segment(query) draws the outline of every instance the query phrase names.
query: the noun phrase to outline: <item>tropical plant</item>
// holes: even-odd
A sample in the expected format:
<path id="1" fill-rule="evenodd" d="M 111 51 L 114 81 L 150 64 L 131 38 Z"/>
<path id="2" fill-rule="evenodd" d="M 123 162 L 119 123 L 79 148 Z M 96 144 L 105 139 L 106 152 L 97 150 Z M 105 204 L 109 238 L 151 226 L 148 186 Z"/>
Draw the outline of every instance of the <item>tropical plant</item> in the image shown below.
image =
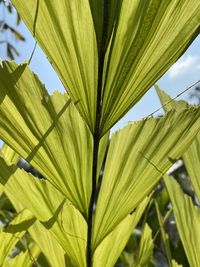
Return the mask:
<path id="1" fill-rule="evenodd" d="M 190 265 L 188 266 L 200 266 L 199 239 L 200 210 L 199 206 L 200 196 L 200 185 L 199 181 L 200 165 L 200 156 L 199 152 L 200 144 L 200 133 L 198 133 L 194 140 L 187 150 L 182 156 L 183 160 L 191 181 L 195 195 L 196 197 L 192 200 L 191 196 L 186 195 L 176 181 L 175 181 L 166 175 L 164 175 L 164 180 L 166 184 L 173 207 L 174 213 L 175 218 L 178 230 Z M 188 103 L 184 101 L 176 101 L 172 100 L 169 96 L 157 87 L 157 91 L 164 108 L 166 112 L 172 109 L 175 111 L 185 109 L 189 107 Z"/>
<path id="2" fill-rule="evenodd" d="M 3 149 L 0 160 L 1 172 L 0 179 L 2 191 L 6 194 L 18 214 L 7 226 L 3 225 L 2 243 L 7 249 L 0 254 L 0 265 L 5 266 L 28 266 L 32 264 L 41 266 L 98 267 L 110 267 L 114 265 L 124 248 L 134 228 L 139 221 L 149 201 L 152 190 L 174 161 L 180 157 L 189 146 L 199 131 L 200 108 L 192 107 L 175 112 L 171 111 L 163 118 L 149 118 L 131 123 L 123 129 L 118 131 L 109 139 L 109 130 L 130 108 L 134 106 L 145 93 L 182 54 L 199 32 L 200 22 L 200 2 L 196 0 L 149 0 L 143 1 L 135 0 L 111 1 L 67 0 L 52 1 L 12 0 L 23 20 L 47 56 L 60 78 L 66 90 L 65 94 L 56 93 L 49 95 L 44 86 L 30 69 L 27 63 L 19 65 L 13 62 L 3 62 L 0 71 L 0 136 L 7 145 Z M 145 223 L 135 266 L 145 266 L 151 257 L 152 250 L 151 229 Z M 35 178 L 32 174 L 18 168 L 17 163 L 19 156 L 26 160 L 42 175 L 42 179 Z M 9 254 L 13 247 L 19 248 L 27 231 L 30 235 L 23 251 L 15 257 L 15 251 Z M 47 257 L 41 259 L 41 253 Z M 173 266 L 179 266 L 173 261 Z"/>

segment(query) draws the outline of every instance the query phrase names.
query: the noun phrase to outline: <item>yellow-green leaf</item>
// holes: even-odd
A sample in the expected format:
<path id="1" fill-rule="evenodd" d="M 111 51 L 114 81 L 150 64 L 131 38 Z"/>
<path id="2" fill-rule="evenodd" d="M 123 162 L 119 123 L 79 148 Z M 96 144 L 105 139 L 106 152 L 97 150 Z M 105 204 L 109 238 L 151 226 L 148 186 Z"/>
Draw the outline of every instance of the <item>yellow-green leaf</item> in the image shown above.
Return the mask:
<path id="1" fill-rule="evenodd" d="M 40 248 L 43 253 L 46 257 L 52 267 L 67 267 L 65 266 L 65 262 L 64 255 L 65 253 L 63 249 L 52 235 L 49 230 L 46 229 L 41 223 L 37 221 L 29 228 L 29 232 L 31 236 Z"/>
<path id="2" fill-rule="evenodd" d="M 38 246 L 32 243 L 28 246 L 30 247 L 26 250 L 21 252 L 13 258 L 9 258 L 7 259 L 2 267 L 20 267 L 24 266 L 29 267 L 37 266 L 37 258 L 41 252 L 41 251 Z"/>
<path id="3" fill-rule="evenodd" d="M 2 147 L 0 152 L 2 157 L 5 159 L 8 164 L 15 164 L 19 161 L 20 157 L 15 151 L 8 146 L 9 145 L 4 144 L 3 147 Z"/>
<path id="4" fill-rule="evenodd" d="M 118 19 L 113 34 L 107 61 L 107 66 L 103 91 L 103 102 L 102 107 L 101 130 L 103 134 L 134 105 L 135 105 L 144 94 L 169 68 L 182 54 L 199 32 L 200 22 L 200 1 L 196 0 L 149 0 L 145 1 L 137 0 L 123 0 Z"/>
<path id="5" fill-rule="evenodd" d="M 41 0 L 27 0 L 23 1 L 19 0 L 12 0 L 21 17 L 31 32 L 35 37 L 37 41 L 46 54 L 49 60 L 59 76 L 66 90 L 67 90 L 74 101 L 78 101 L 77 106 L 81 114 L 91 129 L 94 130 L 94 128 L 96 109 L 98 61 L 98 57 L 96 37 L 89 1 L 87 0 L 58 0 L 47 1 Z"/>
<path id="6" fill-rule="evenodd" d="M 19 231 L 17 231 L 13 233 L 8 231 L 7 233 L 6 231 L 6 227 L 5 230 L 0 230 L 0 249 L 0 265 L 1 267 L 6 258 L 11 251 L 14 247 L 15 245 L 25 233 L 26 229 L 21 229 L 21 230 L 18 228 Z M 18 225 L 24 222 L 24 220 L 26 221 L 32 219 L 33 217 L 31 213 L 27 210 L 20 212 L 11 222 L 12 225 Z"/>
<path id="7" fill-rule="evenodd" d="M 79 101 L 77 107 L 93 133 L 96 122 L 97 93 L 100 97 L 101 113 L 100 131 L 102 135 L 120 119 L 168 69 L 182 54 L 198 33 L 200 24 L 200 3 L 196 0 L 149 0 L 145 1 L 135 0 L 114 1 L 92 0 L 73 1 L 65 0 L 47 2 L 39 0 L 35 1 L 29 0 L 24 1 L 18 0 L 12 0 L 22 18 L 46 54 L 74 101 Z M 101 70 L 102 60 L 106 52 L 103 71 Z M 100 86 L 102 78 L 102 72 L 103 76 L 102 86 Z"/>
<path id="8" fill-rule="evenodd" d="M 11 176 L 5 186 L 5 193 L 14 204 L 16 198 L 16 201 L 21 203 L 26 208 L 46 227 L 61 246 L 71 260 L 72 266 L 82 267 L 86 266 L 86 261 L 85 257 L 87 238 L 87 224 L 83 216 L 74 206 L 71 202 L 65 200 L 64 196 L 47 181 L 36 178 L 32 175 L 22 170 L 18 169 Z"/>
<path id="9" fill-rule="evenodd" d="M 20 227 L 24 226 L 23 230 L 28 230 L 32 237 L 46 257 L 48 259 L 50 259 L 50 264 L 52 264 L 52 266 L 59 267 L 65 267 L 64 251 L 57 241 L 53 236 L 48 229 L 47 229 L 38 221 L 37 221 L 31 224 L 31 227 L 26 227 L 27 223 L 34 219 L 34 222 L 36 218 L 30 218 L 28 221 L 27 219 L 18 224 L 14 224 L 13 226 L 12 222 L 6 229 L 6 232 L 10 232 L 12 231 L 16 232 L 19 227 L 20 225 Z M 7 185 L 7 194 L 15 209 L 19 212 L 23 210 L 24 213 L 24 207 L 28 206 L 29 208 L 29 205 L 22 205 L 24 198 L 22 198 L 22 203 L 20 203 L 17 197 L 17 200 L 15 194 L 9 193 L 9 182 Z M 7 162 L 9 162 L 9 159 L 17 158 L 15 156 L 16 153 L 6 145 L 4 145 L 4 151 L 3 155 Z M 15 261 L 16 259 L 11 260 L 13 261 L 8 261 L 6 266 L 15 266 Z M 19 257 L 21 258 L 26 257 L 24 253 L 21 253 Z M 44 212 L 45 207 L 41 207 L 41 208 Z"/>
<path id="10" fill-rule="evenodd" d="M 195 267 L 200 266 L 200 208 L 194 205 L 191 198 L 185 194 L 183 192 L 177 182 L 172 178 L 165 175 L 164 180 L 167 187 L 172 204 L 175 218 L 180 237 L 188 260 L 191 267 Z"/>
<path id="11" fill-rule="evenodd" d="M 188 149 L 183 155 L 183 160 L 188 173 L 190 178 L 196 194 L 200 202 L 200 133 L 198 133 L 198 134 Z"/>
<path id="12" fill-rule="evenodd" d="M 197 195 L 200 201 L 200 152 L 199 154 L 200 148 L 200 133 L 198 133 L 196 137 L 185 153 L 182 156 L 184 163 L 192 183 L 194 188 L 194 190 Z M 158 86 L 156 86 L 156 90 L 159 96 L 161 102 L 164 107 L 165 111 L 168 111 L 172 109 L 178 110 L 182 110 L 191 106 L 186 102 L 182 100 L 176 101 L 171 99 L 171 97 L 164 92 L 165 91 L 160 90 Z"/>
<path id="13" fill-rule="evenodd" d="M 26 64 L 18 66 L 15 62 L 5 62 L 0 69 L 0 136 L 6 143 L 34 167 L 58 189 L 86 216 L 88 211 L 89 202 L 91 190 L 91 183 L 93 144 L 91 133 L 66 93 L 63 95 L 57 92 L 50 97 L 46 90 L 35 75 L 30 70 Z"/>
<path id="14" fill-rule="evenodd" d="M 179 158 L 191 143 L 200 129 L 200 108 L 193 108 L 180 112 L 169 112 L 164 118 L 151 118 L 130 124 L 128 126 L 114 134 L 111 140 L 109 148 L 101 187 L 97 203 L 96 213 L 94 219 L 93 242 L 93 248 L 96 248 L 103 238 L 111 232 L 114 228 L 121 221 L 140 203 L 145 196 L 149 194 L 160 178 L 168 169 L 172 165 L 174 160 Z"/>
<path id="15" fill-rule="evenodd" d="M 174 100 L 167 94 L 156 85 L 155 84 L 155 88 L 160 100 L 164 110 L 167 112 L 173 109 L 179 111 L 190 107 L 190 105 L 186 102 L 183 100 L 176 101 Z"/>
<path id="16" fill-rule="evenodd" d="M 132 266 L 137 267 L 143 267 L 148 266 L 149 263 L 153 254 L 153 246 L 152 231 L 148 224 L 145 224 L 143 229 L 141 238 L 140 242 L 139 249 L 136 261 L 134 265 Z"/>
<path id="17" fill-rule="evenodd" d="M 159 206 L 155 198 L 154 205 L 155 203 L 156 212 L 158 220 L 160 230 L 163 243 L 163 244 L 165 251 L 166 257 L 168 261 L 169 267 L 172 267 L 172 259 L 170 247 L 169 237 L 167 233 L 165 232 L 164 219 L 160 211 Z M 167 214 L 166 215 L 167 217 Z"/>
<path id="18" fill-rule="evenodd" d="M 130 236 L 140 219 L 148 203 L 149 199 L 145 198 L 143 202 L 137 207 L 136 211 L 131 214 L 130 214 L 118 225 L 115 228 L 100 244 L 96 249 L 94 253 L 93 260 L 93 266 L 96 267 L 113 267 L 118 258 L 123 250 Z"/>

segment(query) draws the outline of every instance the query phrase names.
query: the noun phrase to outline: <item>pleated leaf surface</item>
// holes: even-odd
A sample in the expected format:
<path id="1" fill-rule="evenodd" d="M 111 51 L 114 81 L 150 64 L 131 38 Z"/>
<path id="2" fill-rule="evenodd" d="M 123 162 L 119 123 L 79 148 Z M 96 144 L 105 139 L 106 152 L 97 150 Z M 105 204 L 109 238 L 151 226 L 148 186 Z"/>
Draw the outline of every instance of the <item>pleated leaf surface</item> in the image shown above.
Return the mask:
<path id="1" fill-rule="evenodd" d="M 150 198 L 145 198 L 137 208 L 136 211 L 128 215 L 127 216 L 100 244 L 96 249 L 93 256 L 94 260 L 93 266 L 95 267 L 99 267 L 103 266 L 108 267 L 113 267 L 119 257 L 130 237 L 133 231 L 140 219 L 148 203 L 149 199 Z"/>
<path id="2" fill-rule="evenodd" d="M 182 190 L 176 181 L 172 178 L 166 175 L 164 180 L 167 187 L 172 204 L 175 218 L 179 234 L 188 260 L 191 267 L 196 267 L 200 265 L 200 211 L 199 207 L 195 206 L 192 201 L 192 200 L 188 195 L 184 194 Z"/>
<path id="3" fill-rule="evenodd" d="M 200 199 L 200 133 L 198 133 L 194 140 L 187 150 L 182 156 L 184 163 L 192 183 L 195 192 L 198 197 L 199 201 Z M 162 104 L 164 107 L 165 111 L 168 111 L 172 109 L 178 110 L 182 110 L 192 105 L 190 105 L 186 102 L 182 100 L 177 101 L 170 99 L 172 98 L 163 91 L 162 90 L 161 91 L 157 85 L 156 89 Z"/>
<path id="4" fill-rule="evenodd" d="M 111 139 L 106 162 L 102 183 L 97 203 L 96 213 L 94 220 L 93 243 L 95 249 L 103 238 L 111 232 L 114 228 L 121 221 L 140 203 L 145 196 L 149 194 L 160 178 L 176 160 L 181 156 L 191 143 L 200 129 L 200 108 L 191 108 L 180 112 L 169 112 L 164 118 L 151 118 L 132 123 L 123 129 L 114 134 Z"/>
<path id="5" fill-rule="evenodd" d="M 86 266 L 85 256 L 87 233 L 87 224 L 82 214 L 74 207 L 72 203 L 66 200 L 62 194 L 51 185 L 48 181 L 40 180 L 31 174 L 19 169 L 12 173 L 5 186 L 5 192 L 9 199 L 14 203 L 15 201 L 19 202 L 39 220 L 49 232 L 58 242 L 70 260 L 70 266 L 77 266 L 82 267 Z"/>
<path id="6" fill-rule="evenodd" d="M 70 94 L 73 100 L 78 102 L 77 106 L 81 114 L 91 129 L 92 131 L 94 128 L 96 107 L 97 85 L 98 63 L 98 55 L 96 37 L 94 25 L 91 12 L 90 5 L 88 0 L 66 0 L 50 0 L 38 0 L 34 1 L 30 0 L 23 1 L 19 0 L 13 0 L 12 2 L 20 14 L 23 20 L 47 56 L 61 80 L 65 88 Z"/>
<path id="7" fill-rule="evenodd" d="M 92 158 L 93 148 L 92 137 L 88 128 L 80 116 L 75 107 L 66 93 L 63 95 L 57 92 L 50 96 L 38 79 L 30 70 L 26 64 L 18 66 L 15 62 L 5 62 L 0 69 L 0 137 L 13 149 L 34 167 L 72 202 L 85 216 L 87 215 L 91 189 Z"/>
<path id="8" fill-rule="evenodd" d="M 196 0 L 185 0 L 181 1 L 177 0 L 149 0 L 145 1 L 135 0 L 123 0 L 121 6 L 119 15 L 115 25 L 106 66 L 103 93 L 102 115 L 101 122 L 101 130 L 103 134 L 108 129 L 134 105 L 135 105 L 144 94 L 169 68 L 182 54 L 194 38 L 199 33 L 200 21 L 200 2 Z"/>
<path id="9" fill-rule="evenodd" d="M 77 0 L 43 1 L 39 0 L 35 1 L 29 0 L 24 1 L 18 0 L 12 0 L 22 18 L 46 54 L 73 100 L 78 102 L 77 107 L 81 115 L 87 123 L 92 132 L 94 132 L 96 123 L 97 94 L 101 99 L 100 103 L 102 111 L 100 115 L 100 134 L 102 135 L 114 125 L 131 107 L 135 105 L 144 94 L 169 68 L 179 58 L 199 32 L 200 22 L 200 3 L 196 0 L 147 0 L 143 1 L 137 0 L 110 1 L 85 0 L 81 1 Z M 99 72 L 101 60 L 105 57 L 103 70 Z M 101 87 L 99 80 L 102 80 L 102 71 L 103 73 L 103 81 Z"/>
<path id="10" fill-rule="evenodd" d="M 2 266 L 4 263 L 7 257 L 16 244 L 24 234 L 26 230 L 26 228 L 24 228 L 24 221 L 27 221 L 33 218 L 33 217 L 29 211 L 25 210 L 16 215 L 16 216 L 10 223 L 10 225 L 4 229 L 1 229 L 0 232 L 0 242 L 1 246 L 0 253 L 0 265 Z M 14 227 L 15 229 L 15 231 L 13 231 L 13 229 Z M 19 229 L 16 230 L 16 227 L 17 228 Z"/>

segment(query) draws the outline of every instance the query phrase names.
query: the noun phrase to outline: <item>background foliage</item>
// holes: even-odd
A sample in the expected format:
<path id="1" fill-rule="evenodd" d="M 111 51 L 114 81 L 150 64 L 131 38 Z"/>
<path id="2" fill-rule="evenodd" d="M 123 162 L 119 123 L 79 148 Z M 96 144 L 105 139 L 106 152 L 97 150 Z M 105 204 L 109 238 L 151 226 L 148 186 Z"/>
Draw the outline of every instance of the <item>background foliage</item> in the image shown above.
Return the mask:
<path id="1" fill-rule="evenodd" d="M 19 13 L 57 72 L 66 90 L 65 94 L 55 93 L 50 96 L 38 78 L 29 68 L 28 63 L 18 65 L 14 62 L 3 62 L 0 71 L 0 136 L 6 143 L 1 151 L 0 165 L 1 215 L 2 229 L 0 235 L 1 245 L 0 266 L 60 266 L 79 267 L 122 266 L 167 266 L 198 266 L 200 262 L 199 255 L 199 226 L 199 132 L 200 107 L 190 106 L 184 102 L 176 102 L 157 87 L 157 91 L 167 115 L 160 118 L 146 118 L 140 121 L 131 123 L 109 137 L 109 130 L 144 94 L 182 54 L 199 32 L 200 22 L 200 4 L 197 0 L 177 1 L 132 1 L 63 1 L 26 1 L 12 0 Z M 168 172 L 169 168 L 182 157 L 186 170 L 181 164 L 181 171 L 175 170 Z M 23 169 L 28 161 L 28 172 Z M 168 176 L 171 172 L 175 179 Z"/>

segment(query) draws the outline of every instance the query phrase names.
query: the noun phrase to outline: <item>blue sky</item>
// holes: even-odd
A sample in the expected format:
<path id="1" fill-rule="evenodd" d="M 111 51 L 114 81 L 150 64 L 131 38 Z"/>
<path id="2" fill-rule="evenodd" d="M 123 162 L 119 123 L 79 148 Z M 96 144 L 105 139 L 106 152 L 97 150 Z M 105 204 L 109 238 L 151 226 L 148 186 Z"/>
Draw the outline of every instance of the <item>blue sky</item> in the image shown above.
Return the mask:
<path id="1" fill-rule="evenodd" d="M 200 36 L 198 36 L 192 44 L 184 54 L 169 70 L 157 83 L 160 87 L 173 97 L 200 79 Z M 64 91 L 64 90 L 60 81 L 43 53 L 41 49 L 37 46 L 36 50 L 32 59 L 30 66 L 33 71 L 37 74 L 46 87 L 50 93 L 56 90 Z M 128 121 L 137 120 L 146 116 L 151 113 L 155 110 L 160 107 L 160 103 L 156 94 L 154 88 L 151 88 L 135 107 L 122 119 L 116 125 L 113 130 L 123 127 Z M 15 40 L 13 40 L 21 55 L 15 60 L 20 63 L 28 59 L 32 53 L 35 42 L 33 38 L 23 23 L 21 23 L 18 29 L 23 34 L 27 41 L 23 43 L 19 42 L 15 43 Z M 0 45 L 0 55 L 1 59 L 5 59 L 5 53 L 4 48 Z M 181 98 L 192 101 L 189 98 L 190 91 L 181 96 Z M 13 21 L 14 18 L 9 18 L 7 19 Z"/>

